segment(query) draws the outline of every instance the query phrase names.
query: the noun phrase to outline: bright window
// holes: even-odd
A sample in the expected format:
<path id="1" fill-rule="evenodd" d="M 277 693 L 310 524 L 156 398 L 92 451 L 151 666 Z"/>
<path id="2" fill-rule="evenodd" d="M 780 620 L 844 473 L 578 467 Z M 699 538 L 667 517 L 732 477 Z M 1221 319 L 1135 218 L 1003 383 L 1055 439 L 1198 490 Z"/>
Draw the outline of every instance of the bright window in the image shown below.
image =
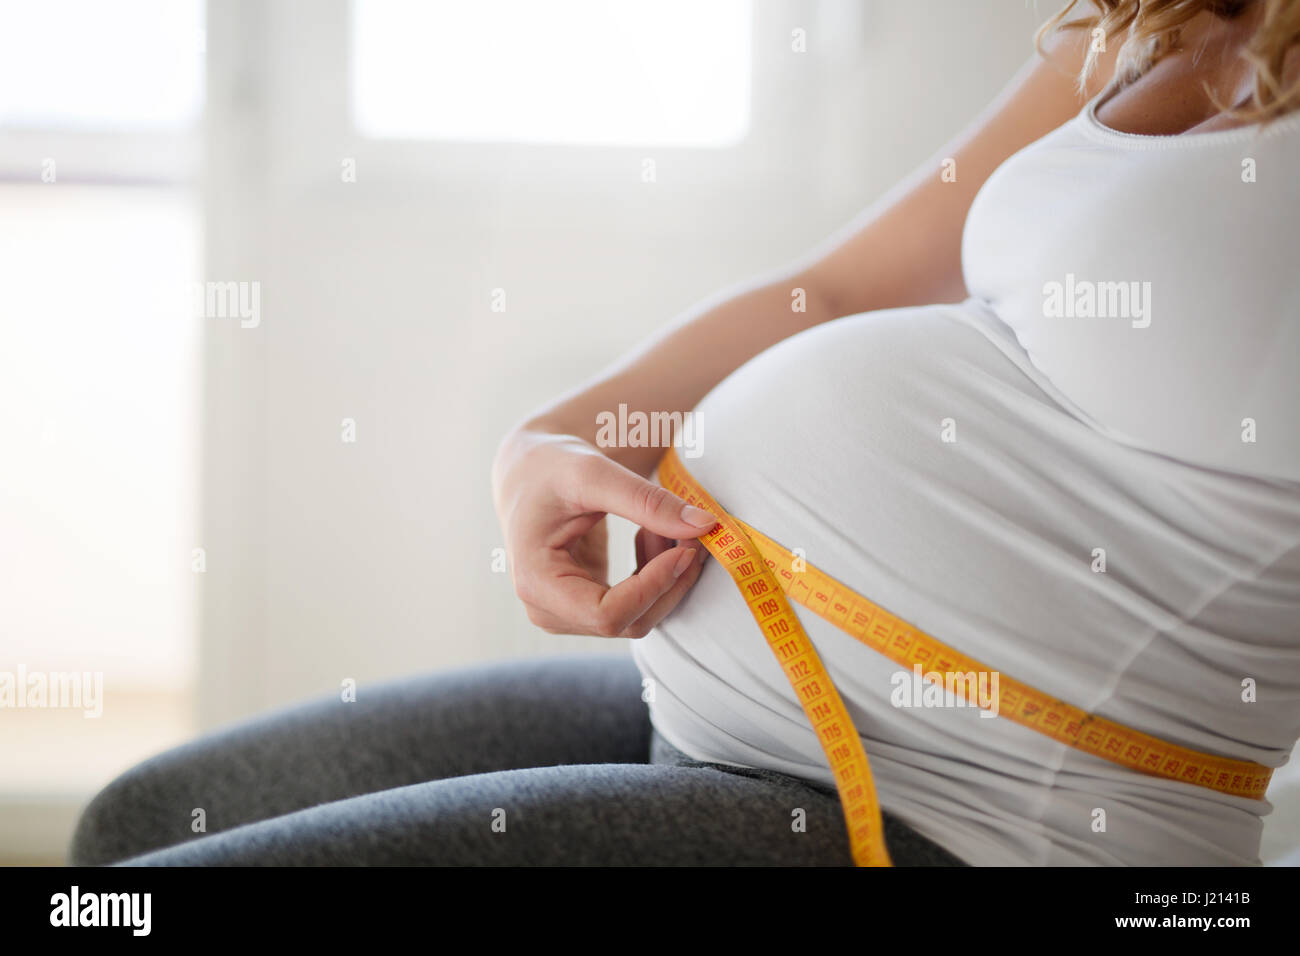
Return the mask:
<path id="1" fill-rule="evenodd" d="M 632 146 L 727 147 L 740 141 L 750 125 L 750 0 L 657 0 L 651 4 L 602 0 L 352 0 L 351 98 L 354 126 L 364 135 L 376 138 Z"/>
<path id="2" fill-rule="evenodd" d="M 199 0 L 0 0 L 0 257 L 0 428 L 6 436 L 0 493 L 0 671 L 53 682 L 56 675 L 89 675 L 84 686 L 100 686 L 94 708 L 34 697 L 0 711 L 0 861 L 26 857 L 47 863 L 62 847 L 47 817 L 66 801 L 84 797 L 130 764 L 193 733 L 199 575 L 194 572 L 198 496 L 199 346 L 201 327 L 185 298 L 200 272 L 200 198 L 177 156 L 195 150 L 203 102 L 204 6 Z M 44 817 L 15 816 L 14 807 L 37 796 Z"/>
<path id="3" fill-rule="evenodd" d="M 197 0 L 0 0 L 0 126 L 28 128 L 153 130 L 183 128 L 196 122 L 202 102 L 203 4 Z"/>

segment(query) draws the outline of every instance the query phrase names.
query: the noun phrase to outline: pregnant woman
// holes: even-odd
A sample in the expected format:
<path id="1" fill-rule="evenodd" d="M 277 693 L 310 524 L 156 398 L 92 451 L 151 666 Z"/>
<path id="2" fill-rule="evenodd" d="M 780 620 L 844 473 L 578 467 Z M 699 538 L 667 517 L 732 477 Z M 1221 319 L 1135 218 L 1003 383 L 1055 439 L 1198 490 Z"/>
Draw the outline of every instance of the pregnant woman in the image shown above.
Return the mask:
<path id="1" fill-rule="evenodd" d="M 157 757 L 113 782 L 87 809 L 74 841 L 73 861 L 155 864 L 532 863 L 848 865 L 845 819 L 818 737 L 727 571 L 696 540 L 716 522 L 657 484 L 658 447 L 604 447 L 596 438 L 603 411 L 694 413 L 703 425 L 701 454 L 683 462 L 721 507 L 944 644 L 1086 712 L 1200 753 L 1277 768 L 1300 735 L 1300 277 L 1300 1 L 1099 0 L 1066 7 L 1042 35 L 1042 50 L 969 130 L 833 241 L 781 274 L 699 309 L 598 379 L 530 416 L 502 442 L 492 475 L 517 593 L 544 630 L 635 639 L 633 660 L 608 655 L 507 664 L 394 684 L 352 705 L 324 702 L 252 722 Z M 1136 770 L 949 698 L 906 700 L 900 665 L 804 610 L 798 615 L 839 690 L 871 763 L 889 855 L 896 865 L 1256 864 L 1267 800 Z M 605 515 L 636 521 L 638 572 L 612 585 L 606 581 Z M 191 832 L 192 808 L 206 807 L 208 832 Z"/>

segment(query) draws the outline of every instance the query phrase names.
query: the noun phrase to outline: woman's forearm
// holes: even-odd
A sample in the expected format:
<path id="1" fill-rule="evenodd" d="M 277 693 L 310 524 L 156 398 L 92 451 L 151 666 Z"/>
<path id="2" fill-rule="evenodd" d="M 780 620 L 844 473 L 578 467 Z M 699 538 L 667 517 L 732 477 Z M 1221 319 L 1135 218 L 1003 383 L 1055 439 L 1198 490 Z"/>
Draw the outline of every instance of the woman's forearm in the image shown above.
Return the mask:
<path id="1" fill-rule="evenodd" d="M 831 302 L 803 275 L 792 273 L 779 278 L 758 281 L 703 302 L 690 309 L 668 327 L 586 383 L 530 414 L 519 429 L 575 435 L 595 444 L 602 412 L 617 416 L 621 405 L 625 405 L 628 413 L 688 413 L 705 394 L 746 361 L 785 338 L 836 316 Z M 604 447 L 603 453 L 638 474 L 647 475 L 665 451 L 660 447 Z"/>
<path id="2" fill-rule="evenodd" d="M 518 434 L 571 434 L 595 444 L 600 412 L 617 414 L 621 404 L 630 412 L 688 413 L 713 386 L 753 356 L 793 334 L 838 316 L 899 306 L 958 301 L 967 294 L 962 277 L 960 249 L 965 216 L 982 183 L 1007 156 L 1076 114 L 1081 102 L 1074 79 L 1086 47 L 1083 38 L 1062 35 L 1050 44 L 1049 59 L 1032 58 L 983 114 L 911 175 L 816 252 L 781 274 L 702 303 L 600 375 L 531 414 L 502 445 L 506 452 Z M 662 447 L 602 447 L 607 456 L 641 475 L 647 475 L 662 454 Z"/>

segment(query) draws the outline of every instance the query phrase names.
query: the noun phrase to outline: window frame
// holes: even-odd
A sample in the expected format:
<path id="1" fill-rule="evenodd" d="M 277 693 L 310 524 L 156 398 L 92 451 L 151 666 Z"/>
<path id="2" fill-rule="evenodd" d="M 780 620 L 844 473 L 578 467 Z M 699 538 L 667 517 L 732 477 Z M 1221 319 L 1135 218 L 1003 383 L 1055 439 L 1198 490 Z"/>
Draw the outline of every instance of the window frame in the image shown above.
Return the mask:
<path id="1" fill-rule="evenodd" d="M 55 182 L 120 185 L 133 183 L 165 186 L 194 185 L 200 169 L 202 128 L 205 90 L 201 88 L 197 114 L 189 125 L 170 128 L 78 126 L 27 122 L 0 122 L 0 181 L 43 183 L 46 160 L 55 160 Z M 207 73 L 205 34 L 194 38 L 201 76 Z M 200 20 L 205 24 L 212 5 L 208 0 L 200 0 Z"/>
<path id="2" fill-rule="evenodd" d="M 626 186 L 629 177 L 641 178 L 644 159 L 655 159 L 656 183 L 724 193 L 742 175 L 748 188 L 755 182 L 786 182 L 799 167 L 791 160 L 789 134 L 793 124 L 807 128 L 810 143 L 823 127 L 825 116 L 793 114 L 790 104 L 819 89 L 827 72 L 847 58 L 864 56 L 866 15 L 858 0 L 754 2 L 752 6 L 750 112 L 747 134 L 733 146 L 630 146 L 424 140 L 371 139 L 354 130 L 351 117 L 350 0 L 317 0 L 307 14 L 299 0 L 269 8 L 267 45 L 279 54 L 264 66 L 272 113 L 284 120 L 267 132 L 271 140 L 269 174 L 274 188 L 309 192 L 334 188 L 340 183 L 343 160 L 353 160 L 357 184 L 384 184 L 463 191 L 509 184 L 543 186 L 551 192 L 606 195 Z M 815 53 L 791 53 L 791 30 L 802 27 L 824 47 Z M 785 37 L 784 43 L 771 43 L 771 37 Z"/>

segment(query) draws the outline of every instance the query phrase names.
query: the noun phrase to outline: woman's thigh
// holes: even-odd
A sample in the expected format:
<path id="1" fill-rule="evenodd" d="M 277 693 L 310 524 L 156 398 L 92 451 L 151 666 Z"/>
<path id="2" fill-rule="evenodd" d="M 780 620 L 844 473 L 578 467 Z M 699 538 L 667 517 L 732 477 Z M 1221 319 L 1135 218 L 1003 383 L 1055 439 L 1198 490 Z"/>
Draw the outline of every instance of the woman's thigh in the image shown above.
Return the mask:
<path id="1" fill-rule="evenodd" d="M 836 797 L 789 778 L 735 774 L 712 767 L 633 764 L 588 764 L 505 771 L 440 780 L 357 797 L 252 824 L 125 861 L 129 865 L 327 865 L 851 865 L 842 813 Z"/>
<path id="2" fill-rule="evenodd" d="M 631 659 L 614 655 L 583 655 L 505 662 L 359 688 L 353 703 L 332 697 L 282 710 L 207 736 L 157 756 L 124 773 L 94 798 L 80 820 L 71 850 L 71 862 L 81 865 L 109 862 L 334 801 L 461 776 L 566 764 L 645 763 L 649 755 L 650 726 L 638 672 Z M 200 810 L 204 827 L 195 833 Z"/>

